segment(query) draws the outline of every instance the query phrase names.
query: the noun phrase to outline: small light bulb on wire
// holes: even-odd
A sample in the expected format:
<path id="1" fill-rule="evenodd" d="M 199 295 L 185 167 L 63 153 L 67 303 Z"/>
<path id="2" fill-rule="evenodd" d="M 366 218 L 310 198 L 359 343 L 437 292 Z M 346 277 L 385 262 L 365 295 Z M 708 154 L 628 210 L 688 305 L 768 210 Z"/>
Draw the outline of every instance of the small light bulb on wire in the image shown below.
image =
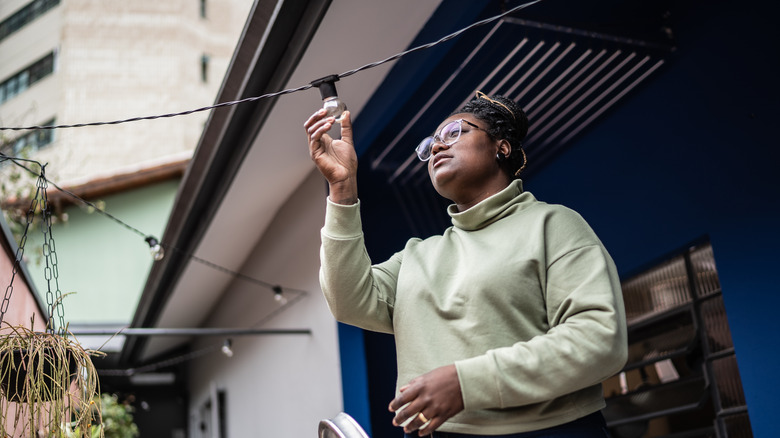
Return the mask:
<path id="1" fill-rule="evenodd" d="M 287 298 L 283 295 L 283 291 L 281 286 L 277 285 L 272 288 L 274 292 L 274 297 L 275 301 L 281 305 L 283 305 L 287 303 Z"/>
<path id="2" fill-rule="evenodd" d="M 222 353 L 229 358 L 233 356 L 234 352 L 233 352 L 231 347 L 232 343 L 231 339 L 226 339 L 223 344 L 221 348 Z"/>
<path id="3" fill-rule="evenodd" d="M 326 111 L 326 116 L 335 118 L 336 123 L 340 123 L 343 119 L 344 113 L 347 109 L 346 105 L 338 96 L 335 85 L 335 82 L 339 80 L 338 75 L 331 75 L 326 77 L 315 80 L 311 84 L 319 88 L 321 96 L 323 100 L 323 107 Z"/>
<path id="4" fill-rule="evenodd" d="M 163 260 L 164 256 L 164 249 L 156 238 L 152 236 L 148 236 L 144 239 L 148 244 L 150 248 L 150 252 L 152 255 L 155 261 Z"/>

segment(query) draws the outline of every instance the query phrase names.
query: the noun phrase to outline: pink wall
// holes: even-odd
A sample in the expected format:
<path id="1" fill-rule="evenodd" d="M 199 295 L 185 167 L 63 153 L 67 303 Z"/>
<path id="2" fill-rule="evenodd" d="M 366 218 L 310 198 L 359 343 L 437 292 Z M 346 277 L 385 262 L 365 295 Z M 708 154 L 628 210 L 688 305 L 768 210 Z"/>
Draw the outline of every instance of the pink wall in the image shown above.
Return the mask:
<path id="1" fill-rule="evenodd" d="M 45 329 L 45 313 L 39 308 L 37 300 L 33 296 L 29 286 L 21 269 L 14 278 L 13 289 L 8 308 L 2 322 L 4 328 L 6 324 L 17 325 L 23 325 L 29 328 L 31 319 L 34 315 L 34 322 L 33 330 L 42 331 Z M 3 249 L 0 252 L 0 297 L 5 297 L 12 275 L 15 255 L 10 246 L 6 240 L 4 233 L 0 233 L 0 247 Z"/>

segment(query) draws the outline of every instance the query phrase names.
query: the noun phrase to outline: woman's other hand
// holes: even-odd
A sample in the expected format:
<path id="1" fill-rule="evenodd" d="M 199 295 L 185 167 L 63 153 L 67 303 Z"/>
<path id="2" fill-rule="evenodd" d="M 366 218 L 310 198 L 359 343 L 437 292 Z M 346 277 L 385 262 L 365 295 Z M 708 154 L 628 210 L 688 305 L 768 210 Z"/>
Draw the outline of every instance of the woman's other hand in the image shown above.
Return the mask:
<path id="1" fill-rule="evenodd" d="M 357 157 L 354 146 L 352 132 L 351 117 L 348 111 L 344 114 L 341 124 L 341 139 L 333 139 L 328 133 L 335 122 L 334 117 L 326 117 L 325 110 L 320 109 L 309 118 L 304 124 L 307 134 L 309 145 L 310 155 L 315 164 L 328 182 L 330 187 L 329 198 L 334 202 L 342 204 L 354 204 L 357 200 L 357 184 L 356 180 L 357 166 Z"/>
<path id="2" fill-rule="evenodd" d="M 399 426 L 411 419 L 404 427 L 405 433 L 411 433 L 417 430 L 420 436 L 429 435 L 448 419 L 464 409 L 460 385 L 455 365 L 448 365 L 431 371 L 413 379 L 406 385 L 400 388 L 400 392 L 390 403 L 389 410 L 396 413 L 392 424 Z"/>

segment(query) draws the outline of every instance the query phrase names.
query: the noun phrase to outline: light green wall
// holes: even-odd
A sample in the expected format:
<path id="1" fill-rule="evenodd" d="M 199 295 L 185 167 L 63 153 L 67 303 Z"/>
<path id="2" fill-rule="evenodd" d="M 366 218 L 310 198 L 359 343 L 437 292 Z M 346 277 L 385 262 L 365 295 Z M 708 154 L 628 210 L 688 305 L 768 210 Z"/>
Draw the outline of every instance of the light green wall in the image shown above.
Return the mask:
<path id="1" fill-rule="evenodd" d="M 68 216 L 67 221 L 53 225 L 52 233 L 55 243 L 57 258 L 59 286 L 62 293 L 77 292 L 64 297 L 65 323 L 100 323 L 123 324 L 129 323 L 133 316 L 153 260 L 143 237 L 98 212 L 88 213 L 84 206 L 70 206 L 64 209 Z M 161 238 L 171 210 L 179 183 L 177 179 L 101 198 L 104 203 L 104 210 L 122 221 L 146 234 Z M 25 254 L 29 255 L 28 266 L 39 293 L 45 299 L 47 288 L 41 251 L 42 234 L 39 229 L 30 229 Z"/>

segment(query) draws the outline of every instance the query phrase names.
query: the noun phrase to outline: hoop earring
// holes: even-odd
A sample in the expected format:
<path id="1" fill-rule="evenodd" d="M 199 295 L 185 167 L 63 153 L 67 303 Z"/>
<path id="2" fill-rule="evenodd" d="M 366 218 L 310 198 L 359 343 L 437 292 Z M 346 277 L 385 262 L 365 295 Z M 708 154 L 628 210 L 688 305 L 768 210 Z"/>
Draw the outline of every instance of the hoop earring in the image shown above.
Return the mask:
<path id="1" fill-rule="evenodd" d="M 527 158 L 526 154 L 523 148 L 522 147 L 519 149 L 522 154 L 523 158 L 523 163 L 521 167 L 515 172 L 514 176 L 519 179 L 520 174 L 526 167 L 528 161 Z"/>

